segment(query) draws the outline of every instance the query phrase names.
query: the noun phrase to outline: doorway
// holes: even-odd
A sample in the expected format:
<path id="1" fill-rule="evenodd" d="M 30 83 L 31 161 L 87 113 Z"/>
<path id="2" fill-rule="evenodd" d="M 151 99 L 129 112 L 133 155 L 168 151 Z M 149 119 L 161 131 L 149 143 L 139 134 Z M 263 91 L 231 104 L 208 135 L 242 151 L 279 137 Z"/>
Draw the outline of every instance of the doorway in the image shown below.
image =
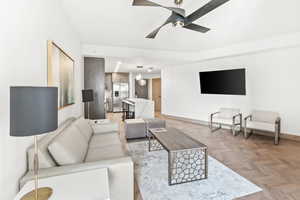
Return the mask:
<path id="1" fill-rule="evenodd" d="M 161 112 L 161 78 L 156 78 L 152 79 L 152 100 L 154 101 L 155 105 L 155 112 Z"/>

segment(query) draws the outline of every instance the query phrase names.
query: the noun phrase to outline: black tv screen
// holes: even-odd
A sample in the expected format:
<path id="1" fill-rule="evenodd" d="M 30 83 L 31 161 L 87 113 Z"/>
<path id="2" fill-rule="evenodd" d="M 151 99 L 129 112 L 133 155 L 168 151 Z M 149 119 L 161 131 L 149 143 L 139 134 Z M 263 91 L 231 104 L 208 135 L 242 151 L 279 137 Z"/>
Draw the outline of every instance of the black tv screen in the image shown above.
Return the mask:
<path id="1" fill-rule="evenodd" d="M 235 69 L 231 70 L 211 71 L 201 72 L 199 73 L 200 77 L 200 79 L 201 93 L 206 94 L 218 94 L 239 95 L 246 95 L 246 86 L 245 73 L 245 69 Z"/>

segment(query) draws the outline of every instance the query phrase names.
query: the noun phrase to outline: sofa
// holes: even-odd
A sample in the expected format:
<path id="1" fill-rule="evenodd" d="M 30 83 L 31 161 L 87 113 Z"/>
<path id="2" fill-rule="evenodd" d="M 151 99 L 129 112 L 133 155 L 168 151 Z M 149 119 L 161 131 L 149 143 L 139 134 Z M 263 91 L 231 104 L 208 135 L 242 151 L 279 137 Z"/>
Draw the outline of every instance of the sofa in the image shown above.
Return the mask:
<path id="1" fill-rule="evenodd" d="M 109 120 L 95 121 L 87 120 L 82 117 L 78 118 L 71 118 L 62 123 L 57 130 L 42 137 L 38 142 L 39 166 L 39 179 L 53 176 L 57 176 L 67 174 L 102 168 L 106 168 L 108 169 L 110 197 L 111 200 L 134 200 L 134 169 L 132 160 L 124 149 L 119 137 L 119 129 L 118 124 L 107 121 Z M 20 181 L 20 187 L 22 187 L 25 183 L 34 179 L 33 168 L 34 146 L 30 146 L 27 152 L 28 171 Z"/>

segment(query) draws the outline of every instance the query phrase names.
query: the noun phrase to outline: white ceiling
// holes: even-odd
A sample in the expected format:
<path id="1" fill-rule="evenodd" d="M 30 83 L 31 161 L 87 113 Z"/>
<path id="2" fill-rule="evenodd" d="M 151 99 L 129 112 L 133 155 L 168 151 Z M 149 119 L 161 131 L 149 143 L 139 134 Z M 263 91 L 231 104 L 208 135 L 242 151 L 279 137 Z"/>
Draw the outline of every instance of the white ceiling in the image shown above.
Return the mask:
<path id="1" fill-rule="evenodd" d="M 160 62 L 158 62 L 144 58 L 140 57 L 141 58 L 124 58 L 110 57 L 106 57 L 105 60 L 105 72 L 139 72 L 147 74 L 160 74 L 161 70 L 163 67 Z M 143 69 L 137 69 L 137 66 L 143 66 Z M 149 73 L 147 70 L 150 68 L 152 68 L 152 72 Z"/>
<path id="2" fill-rule="evenodd" d="M 217 48 L 236 43 L 261 39 L 283 34 L 300 31 L 300 23 L 297 21 L 300 17 L 300 0 L 232 0 L 198 20 L 196 23 L 213 29 L 206 34 L 199 33 L 184 29 L 175 29 L 170 25 L 166 27 L 160 32 L 155 40 L 144 39 L 146 35 L 163 23 L 170 14 L 168 10 L 162 8 L 144 7 L 135 7 L 131 6 L 133 0 L 62 0 L 64 8 L 72 23 L 81 35 L 82 43 L 87 44 L 122 46 L 138 48 L 183 51 L 200 51 L 206 49 Z M 183 8 L 185 8 L 188 14 L 205 4 L 209 0 L 184 0 Z M 152 0 L 165 5 L 173 6 L 173 0 Z"/>

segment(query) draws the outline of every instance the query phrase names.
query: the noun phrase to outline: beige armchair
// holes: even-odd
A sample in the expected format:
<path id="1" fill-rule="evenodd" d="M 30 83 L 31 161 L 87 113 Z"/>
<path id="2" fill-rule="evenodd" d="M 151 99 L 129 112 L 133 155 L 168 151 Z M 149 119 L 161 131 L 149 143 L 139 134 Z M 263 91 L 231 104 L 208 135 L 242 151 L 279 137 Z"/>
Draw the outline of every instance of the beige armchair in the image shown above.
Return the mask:
<path id="1" fill-rule="evenodd" d="M 254 110 L 253 109 L 252 114 L 251 114 L 244 119 L 244 137 L 247 138 L 256 130 L 256 131 L 260 131 L 273 132 L 274 134 L 274 144 L 279 144 L 280 134 L 281 124 L 281 120 L 279 116 L 279 113 L 275 112 L 268 111 Z M 249 135 L 248 130 L 250 130 L 250 134 Z"/>
<path id="2" fill-rule="evenodd" d="M 221 108 L 219 111 L 214 113 L 210 114 L 210 122 L 209 126 L 211 130 L 211 132 L 213 132 L 217 130 L 222 128 L 222 126 L 228 126 L 231 128 L 232 132 L 233 135 L 236 136 L 236 133 L 237 127 L 239 131 L 241 131 L 242 125 L 242 114 L 240 113 L 240 109 L 230 108 Z M 215 124 L 219 126 L 215 127 L 214 126 Z"/>

